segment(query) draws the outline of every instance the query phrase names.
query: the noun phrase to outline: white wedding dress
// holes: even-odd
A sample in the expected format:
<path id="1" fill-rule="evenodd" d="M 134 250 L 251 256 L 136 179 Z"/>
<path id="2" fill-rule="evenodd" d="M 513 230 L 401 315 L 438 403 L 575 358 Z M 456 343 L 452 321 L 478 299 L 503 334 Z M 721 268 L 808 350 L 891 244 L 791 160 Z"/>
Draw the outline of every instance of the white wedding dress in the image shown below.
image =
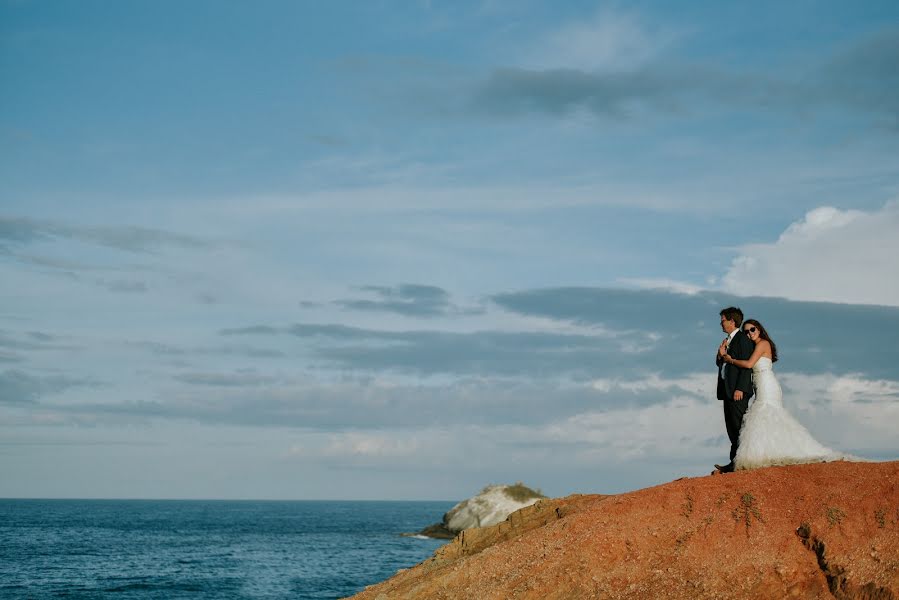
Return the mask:
<path id="1" fill-rule="evenodd" d="M 734 463 L 737 470 L 750 469 L 778 465 L 784 465 L 841 460 L 862 460 L 853 456 L 836 452 L 822 445 L 813 438 L 806 428 L 787 412 L 782 403 L 782 390 L 774 374 L 772 359 L 761 356 L 753 367 L 753 382 L 755 389 L 755 399 L 744 417 L 740 433 L 738 449 Z"/>

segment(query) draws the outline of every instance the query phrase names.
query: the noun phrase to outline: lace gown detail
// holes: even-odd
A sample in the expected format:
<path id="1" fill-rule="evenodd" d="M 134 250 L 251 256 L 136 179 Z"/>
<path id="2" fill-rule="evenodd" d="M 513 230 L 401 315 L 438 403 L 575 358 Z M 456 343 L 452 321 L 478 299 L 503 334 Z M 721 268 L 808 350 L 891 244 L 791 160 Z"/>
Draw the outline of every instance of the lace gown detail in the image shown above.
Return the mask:
<path id="1" fill-rule="evenodd" d="M 744 417 L 735 462 L 735 469 L 749 469 L 777 465 L 784 465 L 841 460 L 860 460 L 855 457 L 833 451 L 816 441 L 804 426 L 787 412 L 782 403 L 782 390 L 774 374 L 771 358 L 762 357 L 753 366 L 753 383 L 755 387 L 755 399 Z"/>

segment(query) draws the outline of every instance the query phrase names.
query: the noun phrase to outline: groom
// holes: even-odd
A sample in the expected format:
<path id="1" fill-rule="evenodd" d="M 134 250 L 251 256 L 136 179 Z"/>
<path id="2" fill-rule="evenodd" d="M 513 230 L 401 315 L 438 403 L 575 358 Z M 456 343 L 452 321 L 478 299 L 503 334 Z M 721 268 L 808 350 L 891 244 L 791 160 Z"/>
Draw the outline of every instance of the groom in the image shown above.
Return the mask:
<path id="1" fill-rule="evenodd" d="M 724 362 L 716 351 L 716 366 L 718 367 L 717 398 L 723 401 L 725 423 L 728 436 L 731 442 L 730 461 L 727 465 L 714 465 L 722 473 L 732 472 L 734 468 L 734 461 L 739 443 L 739 435 L 744 416 L 748 408 L 748 403 L 753 391 L 751 375 L 751 369 L 741 368 Z M 736 360 L 746 360 L 750 358 L 755 345 L 742 330 L 743 314 L 738 307 L 729 307 L 720 311 L 722 331 L 726 334 L 727 353 Z"/>

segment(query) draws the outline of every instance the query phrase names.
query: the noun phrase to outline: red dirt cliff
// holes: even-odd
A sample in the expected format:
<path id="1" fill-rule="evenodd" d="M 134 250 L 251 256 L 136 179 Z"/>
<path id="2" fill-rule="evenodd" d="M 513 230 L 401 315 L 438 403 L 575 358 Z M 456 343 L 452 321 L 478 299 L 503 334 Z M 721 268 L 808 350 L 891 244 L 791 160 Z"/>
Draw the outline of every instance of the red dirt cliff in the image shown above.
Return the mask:
<path id="1" fill-rule="evenodd" d="M 545 500 L 512 514 L 507 521 L 492 527 L 464 531 L 426 561 L 354 596 L 360 600 L 428 598 L 506 599 L 647 598 L 697 599 L 816 598 L 899 600 L 899 462 L 873 463 L 832 463 L 769 468 L 716 476 L 680 479 L 667 484 L 618 495 L 587 495 Z"/>

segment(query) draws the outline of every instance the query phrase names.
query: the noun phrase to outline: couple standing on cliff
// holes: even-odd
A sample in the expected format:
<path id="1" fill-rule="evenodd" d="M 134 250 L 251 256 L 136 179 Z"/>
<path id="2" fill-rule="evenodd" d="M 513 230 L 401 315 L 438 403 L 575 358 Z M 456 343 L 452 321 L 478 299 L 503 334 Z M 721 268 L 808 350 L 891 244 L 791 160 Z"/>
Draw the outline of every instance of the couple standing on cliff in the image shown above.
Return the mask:
<path id="1" fill-rule="evenodd" d="M 718 472 L 724 473 L 767 466 L 843 460 L 859 460 L 854 457 L 836 452 L 818 443 L 805 428 L 784 409 L 782 402 L 782 391 L 773 371 L 773 363 L 777 361 L 776 346 L 761 323 L 753 318 L 744 322 L 742 311 L 736 307 L 729 307 L 720 311 L 722 331 L 727 335 L 716 352 L 716 365 L 718 369 L 717 396 L 723 403 L 725 426 L 731 443 L 730 462 L 725 465 L 714 465 Z M 755 399 L 750 407 L 749 402 L 754 393 Z"/>

